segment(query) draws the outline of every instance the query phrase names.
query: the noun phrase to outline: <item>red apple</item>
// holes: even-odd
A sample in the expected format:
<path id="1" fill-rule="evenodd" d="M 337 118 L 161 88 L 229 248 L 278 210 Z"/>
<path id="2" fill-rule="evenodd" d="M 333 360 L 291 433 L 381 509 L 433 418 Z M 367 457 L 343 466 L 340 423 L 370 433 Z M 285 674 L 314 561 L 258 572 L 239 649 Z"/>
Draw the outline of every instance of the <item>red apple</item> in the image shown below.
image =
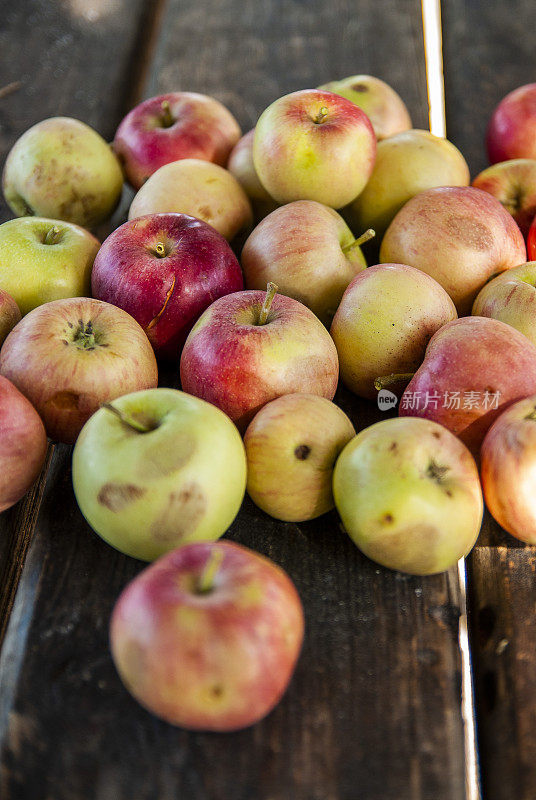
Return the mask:
<path id="1" fill-rule="evenodd" d="M 269 291 L 243 291 L 218 299 L 205 311 L 191 331 L 183 349 L 180 367 L 182 387 L 185 391 L 213 403 L 230 416 L 240 429 L 244 430 L 257 411 L 268 402 L 282 395 L 296 392 L 313 394 L 332 399 L 336 390 L 338 378 L 338 359 L 334 342 L 318 318 L 301 303 L 283 295 L 274 295 L 276 288 L 274 284 L 269 284 Z"/>
<path id="2" fill-rule="evenodd" d="M 164 556 L 137 576 L 119 597 L 111 619 L 110 636 L 113 659 L 125 686 L 144 707 L 170 723 L 194 730 L 229 731 L 245 728 L 262 719 L 279 701 L 291 678 L 302 644 L 304 624 L 301 602 L 292 581 L 282 569 L 268 559 L 228 540 L 215 543 L 195 543 L 186 545 Z"/>
<path id="3" fill-rule="evenodd" d="M 506 209 L 513 217 L 525 237 L 527 236 L 532 221 L 536 214 L 536 159 L 515 159 L 495 164 L 482 171 L 472 182 L 472 186 L 488 192 L 501 202 Z"/>
<path id="4" fill-rule="evenodd" d="M 492 164 L 498 162 L 520 158 L 536 158 L 536 82 L 519 87 L 505 96 L 494 110 L 488 126 L 486 140 L 489 159 Z"/>
<path id="5" fill-rule="evenodd" d="M 169 213 L 149 215 L 124 223 L 105 240 L 95 259 L 92 275 L 92 292 L 95 297 L 118 306 L 131 314 L 144 329 L 157 355 L 169 358 L 177 358 L 191 327 L 203 311 L 217 298 L 244 288 L 240 266 L 229 244 L 213 227 L 198 219 L 182 214 Z"/>
<path id="6" fill-rule="evenodd" d="M 482 445 L 481 454 L 481 475 L 486 503 L 492 515 L 503 528 L 522 541 L 536 545 L 536 497 L 535 486 L 536 464 L 536 395 L 532 395 L 514 404 L 501 414 L 489 430 Z"/>
<path id="7" fill-rule="evenodd" d="M 8 334 L 21 319 L 21 314 L 18 306 L 14 299 L 6 292 L 0 289 L 0 346 L 1 346 Z"/>
<path id="8" fill-rule="evenodd" d="M 435 187 L 422 192 L 408 201 L 397 214 L 388 228 L 380 246 L 380 262 L 385 263 L 402 263 L 418 268 L 433 277 L 447 292 L 454 302 L 460 316 L 469 314 L 476 296 L 484 284 L 495 275 L 526 261 L 525 241 L 514 219 L 493 196 L 477 188 L 461 186 Z"/>
<path id="9" fill-rule="evenodd" d="M 536 348 L 528 338 L 506 323 L 486 317 L 470 316 L 449 322 L 438 330 L 429 342 L 423 363 L 414 375 L 401 398 L 399 416 L 423 417 L 442 424 L 461 439 L 474 454 L 478 453 L 486 432 L 501 412 L 513 403 L 536 392 Z"/>
<path id="10" fill-rule="evenodd" d="M 367 237 L 357 240 L 341 216 L 331 208 L 313 201 L 294 201 L 273 211 L 255 228 L 248 238 L 242 251 L 241 259 L 247 289 L 262 289 L 271 281 L 277 284 L 281 292 L 300 301 L 314 312 L 326 326 L 330 324 L 344 292 L 354 276 L 366 267 L 366 261 L 359 246 Z"/>
<path id="11" fill-rule="evenodd" d="M 273 198 L 281 203 L 297 200 L 314 200 L 335 208 L 340 208 L 354 200 L 363 189 L 373 170 L 376 153 L 376 137 L 370 120 L 358 106 L 340 95 L 320 90 L 302 90 L 282 97 L 270 105 L 259 118 L 255 129 L 253 156 L 255 168 L 262 184 Z"/>
<path id="12" fill-rule="evenodd" d="M 133 391 L 156 387 L 158 378 L 156 360 L 148 339 L 139 324 L 126 312 L 109 304 L 90 298 L 72 298 L 45 303 L 27 314 L 8 336 L 0 352 L 0 373 L 9 379 L 30 401 L 42 418 L 48 435 L 54 440 L 73 444 L 85 422 L 102 404 Z"/>
<path id="13" fill-rule="evenodd" d="M 536 215 L 531 224 L 527 238 L 527 252 L 529 261 L 536 261 Z"/>
<path id="14" fill-rule="evenodd" d="M 240 137 L 240 127 L 231 113 L 219 102 L 213 98 L 193 92 L 174 92 L 147 99 L 131 110 L 120 124 L 115 136 L 113 147 L 123 164 L 128 180 L 136 190 L 159 168 L 165 164 L 185 158 L 198 158 L 225 166 L 229 153 Z"/>
<path id="15" fill-rule="evenodd" d="M 43 424 L 38 414 L 31 404 L 8 379 L 0 376 L 0 513 L 15 504 L 28 490 L 40 474 L 45 458 L 47 447 L 47 438 Z"/>

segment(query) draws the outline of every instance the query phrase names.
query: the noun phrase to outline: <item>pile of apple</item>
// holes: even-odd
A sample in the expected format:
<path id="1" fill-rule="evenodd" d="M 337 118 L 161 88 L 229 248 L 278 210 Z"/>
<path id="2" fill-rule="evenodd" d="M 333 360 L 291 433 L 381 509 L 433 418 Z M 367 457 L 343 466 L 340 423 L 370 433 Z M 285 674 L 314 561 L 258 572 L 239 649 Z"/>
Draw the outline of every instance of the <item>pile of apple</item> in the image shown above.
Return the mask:
<path id="1" fill-rule="evenodd" d="M 75 495 L 85 519 L 106 542 L 132 557 L 155 562 L 122 592 L 111 619 L 111 652 L 125 686 L 145 707 L 169 721 L 191 729 L 234 730 L 258 721 L 278 702 L 292 675 L 303 639 L 303 610 L 292 580 L 270 560 L 221 538 L 236 517 L 246 492 L 265 513 L 284 521 L 308 521 L 336 507 L 348 534 L 368 557 L 387 567 L 423 576 L 443 571 L 469 552 L 480 532 L 484 495 L 493 516 L 516 537 L 536 543 L 536 262 L 525 262 L 536 250 L 536 84 L 520 88 L 501 101 L 490 122 L 487 142 L 491 165 L 472 182 L 463 155 L 449 141 L 415 129 L 402 99 L 383 81 L 364 74 L 276 99 L 244 137 L 231 113 L 214 99 L 182 91 L 141 102 L 121 123 L 111 147 L 89 126 L 71 118 L 50 118 L 32 127 L 14 144 L 3 170 L 3 192 L 16 217 L 0 226 L 0 511 L 16 503 L 35 481 L 46 457 L 47 439 L 74 444 L 72 477 Z M 360 397 L 399 407 L 399 413 L 357 433 L 347 415 L 332 402 L 340 374 L 345 385 Z M 128 218 L 101 243 L 90 231 L 111 217 L 123 192 L 124 175 L 135 192 Z M 157 387 L 159 362 L 179 372 L 183 391 Z M 368 267 L 361 248 L 374 234 L 379 245 L 379 264 Z"/>

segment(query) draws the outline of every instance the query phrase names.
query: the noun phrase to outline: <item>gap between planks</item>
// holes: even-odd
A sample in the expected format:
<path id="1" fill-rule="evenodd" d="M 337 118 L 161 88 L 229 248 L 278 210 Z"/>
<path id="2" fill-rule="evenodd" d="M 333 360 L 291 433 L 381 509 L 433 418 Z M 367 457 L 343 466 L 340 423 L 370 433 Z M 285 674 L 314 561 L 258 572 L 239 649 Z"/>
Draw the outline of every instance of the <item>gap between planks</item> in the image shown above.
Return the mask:
<path id="1" fill-rule="evenodd" d="M 467 574 L 465 561 L 462 557 L 458 563 L 459 598 L 460 612 L 458 636 L 462 668 L 462 690 L 461 707 L 464 730 L 465 782 L 466 800 L 481 800 L 481 795 L 478 766 L 478 757 L 476 745 L 476 725 L 472 663 L 468 629 L 467 606 Z M 443 65 L 442 40 L 441 0 L 421 0 L 429 115 L 429 131 L 439 137 L 446 138 L 446 122 Z"/>

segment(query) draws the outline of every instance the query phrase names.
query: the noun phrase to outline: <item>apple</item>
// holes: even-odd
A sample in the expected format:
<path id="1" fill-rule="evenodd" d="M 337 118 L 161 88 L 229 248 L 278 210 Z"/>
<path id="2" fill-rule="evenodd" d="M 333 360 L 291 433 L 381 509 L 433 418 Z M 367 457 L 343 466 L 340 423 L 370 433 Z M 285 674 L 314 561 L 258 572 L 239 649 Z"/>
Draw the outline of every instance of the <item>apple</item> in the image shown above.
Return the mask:
<path id="1" fill-rule="evenodd" d="M 188 332 L 201 313 L 218 297 L 243 289 L 242 273 L 237 259 L 226 240 L 214 228 L 200 220 L 186 215 L 169 213 L 151 215 L 135 219 L 120 226 L 105 240 L 95 260 L 92 275 L 92 292 L 94 297 L 120 307 L 133 316 L 146 332 L 157 356 L 173 359 L 177 359 Z"/>
<path id="2" fill-rule="evenodd" d="M 253 156 L 255 168 L 262 184 L 273 198 L 281 203 L 297 200 L 315 200 L 336 209 L 347 205 L 362 191 L 372 172 L 376 153 L 376 138 L 368 117 L 354 103 L 334 93 L 317 90 L 302 90 L 287 95 L 275 101 L 261 114 L 255 129 Z"/>
<path id="3" fill-rule="evenodd" d="M 228 171 L 213 163 L 197 159 L 183 159 L 164 166 L 157 170 L 140 189 L 133 199 L 129 212 L 129 220 L 150 214 L 176 212 L 196 217 L 211 225 L 229 241 L 238 234 L 251 226 L 252 220 L 252 211 L 248 198 L 239 183 Z"/>
<path id="4" fill-rule="evenodd" d="M 345 210 L 345 215 L 354 230 L 374 229 L 378 237 L 382 237 L 393 218 L 410 198 L 429 188 L 440 186 L 467 186 L 471 178 L 465 158 L 452 143 L 423 130 L 409 130 L 378 143 L 376 160 L 373 172 L 363 191 Z"/>
<path id="5" fill-rule="evenodd" d="M 243 430 L 262 406 L 279 396 L 292 393 L 309 393 L 332 399 L 336 390 L 338 378 L 338 360 L 334 343 L 319 319 L 301 303 L 283 295 L 276 295 L 277 286 L 270 284 L 267 292 L 248 290 L 219 298 L 202 315 L 192 329 L 183 348 L 180 365 L 181 384 L 185 391 L 209 401 L 220 408 Z"/>
<path id="6" fill-rule="evenodd" d="M 333 321 L 330 332 L 338 351 L 341 378 L 347 387 L 358 395 L 372 399 L 377 398 L 376 379 L 393 374 L 414 372 L 422 363 L 429 340 L 437 330 L 457 316 L 454 304 L 443 288 L 432 278 L 424 272 L 402 264 L 382 264 L 370 267 L 357 275 L 347 288 Z"/>
<path id="7" fill-rule="evenodd" d="M 242 136 L 231 152 L 227 164 L 227 168 L 240 184 L 246 193 L 250 201 L 255 219 L 260 220 L 277 208 L 278 204 L 268 193 L 261 183 L 254 166 L 253 157 L 254 128 Z"/>
<path id="8" fill-rule="evenodd" d="M 0 348 L 8 334 L 21 319 L 21 314 L 18 306 L 14 299 L 6 292 L 0 289 Z"/>
<path id="9" fill-rule="evenodd" d="M 412 127 L 411 119 L 407 108 L 401 98 L 393 88 L 385 82 L 373 76 L 361 74 L 329 82 L 319 87 L 319 89 L 339 94 L 359 106 L 369 118 L 378 141 L 395 135 Z"/>
<path id="10" fill-rule="evenodd" d="M 481 448 L 481 477 L 486 503 L 492 515 L 503 528 L 517 538 L 532 545 L 536 544 L 536 496 L 534 491 L 536 470 L 536 395 L 532 395 L 512 405 L 496 420 L 487 433 Z"/>
<path id="11" fill-rule="evenodd" d="M 527 250 L 528 256 L 531 261 L 536 260 L 536 216 L 535 216 L 530 226 L 527 238 Z"/>
<path id="12" fill-rule="evenodd" d="M 232 731 L 248 727 L 263 718 L 280 700 L 291 678 L 302 645 L 304 624 L 302 605 L 294 585 L 286 573 L 272 561 L 246 548 L 227 541 L 214 543 L 195 543 L 186 545 L 164 556 L 137 576 L 122 592 L 113 611 L 110 628 L 112 656 L 120 676 L 128 691 L 147 709 L 168 722 L 191 730 Z"/>
<path id="13" fill-rule="evenodd" d="M 366 267 L 366 262 L 359 246 L 365 239 L 356 240 L 354 236 L 340 215 L 329 207 L 316 202 L 303 200 L 291 202 L 275 210 L 260 223 L 249 236 L 242 251 L 241 260 L 247 289 L 262 289 L 270 281 L 276 282 L 280 292 L 302 302 L 328 326 L 346 288 L 355 275 Z"/>
<path id="14" fill-rule="evenodd" d="M 512 215 L 525 237 L 536 214 L 536 159 L 516 159 L 492 165 L 484 170 L 473 180 L 472 186 L 488 192 L 501 202 L 508 212 Z"/>
<path id="15" fill-rule="evenodd" d="M 519 87 L 505 96 L 494 110 L 489 123 L 486 136 L 486 142 L 490 164 L 498 162 L 521 158 L 536 159 L 536 82 Z"/>
<path id="16" fill-rule="evenodd" d="M 106 542 L 127 555 L 150 561 L 188 541 L 216 539 L 226 531 L 238 512 L 245 492 L 246 478 L 246 461 L 243 443 L 235 426 L 220 410 L 211 405 L 177 390 L 161 388 L 135 392 L 119 397 L 98 410 L 85 424 L 76 443 L 73 455 L 73 486 L 80 510 L 90 525 Z"/>
<path id="17" fill-rule="evenodd" d="M 474 302 L 472 313 L 477 316 L 494 318 L 510 325 L 525 335 L 536 346 L 536 316 L 535 312 L 536 292 L 536 262 L 527 262 L 502 273 L 484 285 Z"/>
<path id="18" fill-rule="evenodd" d="M 30 401 L 40 415 L 50 439 L 72 444 L 85 422 L 102 404 L 128 392 L 156 386 L 158 378 L 156 360 L 148 339 L 139 324 L 126 312 L 109 304 L 90 298 L 71 298 L 45 303 L 32 311 L 19 322 L 7 337 L 0 352 L 0 373 L 9 379 Z"/>
<path id="19" fill-rule="evenodd" d="M 388 568 L 417 575 L 435 574 L 448 569 L 469 552 L 478 537 L 483 513 L 483 503 L 477 466 L 468 449 L 452 434 L 440 425 L 428 420 L 412 418 L 392 418 L 377 423 L 360 432 L 343 450 L 335 466 L 333 484 L 335 502 L 346 531 L 362 552 L 371 559 Z"/>
<path id="20" fill-rule="evenodd" d="M 62 220 L 90 228 L 94 227 L 111 216 L 120 199 L 123 183 L 123 177 L 120 165 L 111 148 L 99 134 L 81 121 L 65 117 L 54 117 L 40 122 L 33 126 L 20 137 L 9 152 L 3 172 L 3 192 L 7 203 L 17 216 L 36 216 Z"/>
<path id="21" fill-rule="evenodd" d="M 91 271 L 100 243 L 92 234 L 77 225 L 62 221 L 36 217 L 22 217 L 10 220 L 0 225 L 0 289 L 9 293 L 17 303 L 23 315 L 44 303 L 59 299 L 90 295 Z"/>
<path id="22" fill-rule="evenodd" d="M 488 429 L 500 413 L 517 400 L 536 392 L 536 347 L 522 334 L 509 325 L 497 320 L 473 315 L 452 321 L 441 327 L 429 342 L 423 362 L 411 380 L 402 396 L 399 408 L 400 415 L 426 418 L 442 424 L 459 437 L 473 453 L 478 454 L 483 439 Z"/>
<path id="23" fill-rule="evenodd" d="M 43 466 L 47 450 L 47 439 L 44 427 L 40 417 L 31 404 L 6 377 L 0 376 L 0 513 L 16 503 L 28 491 L 39 475 Z"/>
<path id="24" fill-rule="evenodd" d="M 299 522 L 314 519 L 333 508 L 332 475 L 335 462 L 342 449 L 355 435 L 355 429 L 345 413 L 326 398 L 308 394 L 287 394 L 267 403 L 256 415 L 247 428 L 244 438 L 248 467 L 247 490 L 254 503 L 271 516 L 284 521 Z"/>
<path id="25" fill-rule="evenodd" d="M 113 148 L 123 166 L 128 180 L 135 189 L 139 189 L 154 172 L 165 164 L 185 158 L 194 158 L 206 160 L 224 166 L 231 150 L 238 140 L 241 133 L 239 125 L 231 113 L 217 100 L 208 96 L 192 92 L 172 92 L 147 99 L 133 108 L 120 123 L 114 139 Z"/>
<path id="26" fill-rule="evenodd" d="M 486 192 L 472 187 L 438 187 L 422 192 L 407 202 L 394 218 L 383 239 L 380 250 L 380 261 L 386 263 L 402 263 L 418 268 L 432 276 L 447 292 L 453 300 L 460 316 L 469 314 L 475 298 L 481 288 L 491 277 L 526 261 L 526 251 L 523 237 L 516 223 L 500 202 Z"/>

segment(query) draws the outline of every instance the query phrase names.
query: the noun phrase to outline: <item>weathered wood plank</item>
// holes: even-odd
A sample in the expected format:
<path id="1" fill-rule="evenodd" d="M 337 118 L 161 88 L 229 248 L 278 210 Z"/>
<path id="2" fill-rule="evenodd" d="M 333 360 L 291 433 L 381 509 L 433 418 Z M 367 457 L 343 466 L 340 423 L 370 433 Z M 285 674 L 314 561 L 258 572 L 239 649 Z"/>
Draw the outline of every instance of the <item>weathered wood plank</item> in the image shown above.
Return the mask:
<path id="1" fill-rule="evenodd" d="M 162 799 L 189 797 L 201 800 L 389 800 L 460 800 L 464 795 L 463 742 L 460 706 L 460 663 L 457 639 L 458 587 L 455 573 L 420 580 L 381 569 L 360 555 L 339 526 L 335 512 L 305 526 L 276 523 L 246 501 L 228 536 L 272 557 L 292 575 L 304 602 L 307 630 L 303 653 L 287 696 L 266 720 L 249 730 L 230 735 L 189 734 L 151 718 L 123 690 L 108 654 L 107 629 L 109 614 L 120 589 L 143 565 L 110 549 L 91 532 L 79 514 L 70 487 L 70 449 L 59 446 L 48 478 L 36 532 L 21 580 L 2 658 L 8 686 L 0 695 L 0 735 L 4 734 L 2 797 L 7 800 Z M 260 4 L 212 0 L 187 7 L 179 0 L 170 0 L 144 93 L 175 89 L 190 89 L 210 93 L 227 103 L 247 129 L 265 105 L 282 93 L 358 72 L 371 72 L 391 82 L 407 100 L 417 125 L 426 128 L 427 116 L 420 5 L 416 0 L 351 3 L 343 0 L 328 5 L 277 0 Z M 337 399 L 360 428 L 379 418 L 379 412 L 341 391 Z"/>
<path id="2" fill-rule="evenodd" d="M 469 606 L 477 717 L 477 727 L 483 794 L 486 800 L 532 800 L 536 795 L 536 671 L 536 548 L 523 545 L 503 531 L 487 513 L 481 535 L 469 561 Z M 534 81 L 536 62 L 532 33 L 536 19 L 536 11 L 532 0 L 513 0 L 509 3 L 451 0 L 443 6 L 447 134 L 461 149 L 468 161 L 473 176 L 488 165 L 484 142 L 486 127 L 493 109 L 505 94 L 520 85 Z"/>

